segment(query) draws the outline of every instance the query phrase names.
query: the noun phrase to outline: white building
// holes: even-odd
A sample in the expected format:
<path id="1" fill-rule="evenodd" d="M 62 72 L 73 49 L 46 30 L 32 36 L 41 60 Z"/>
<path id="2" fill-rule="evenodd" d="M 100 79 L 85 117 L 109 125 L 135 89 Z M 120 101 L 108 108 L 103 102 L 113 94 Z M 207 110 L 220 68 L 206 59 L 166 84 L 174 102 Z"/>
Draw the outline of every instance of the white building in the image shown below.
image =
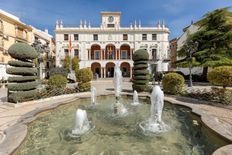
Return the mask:
<path id="1" fill-rule="evenodd" d="M 133 25 L 131 24 L 127 27 L 121 27 L 120 23 L 121 13 L 119 12 L 101 12 L 101 17 L 102 21 L 99 27 L 92 27 L 89 21 L 87 24 L 86 20 L 80 22 L 79 27 L 65 27 L 62 21 L 56 23 L 55 35 L 56 41 L 56 66 L 58 67 L 62 66 L 62 61 L 69 53 L 68 49 L 69 39 L 71 35 L 73 49 L 72 56 L 77 55 L 80 60 L 80 68 L 90 67 L 94 74 L 96 73 L 102 78 L 109 77 L 113 77 L 114 67 L 115 63 L 119 62 L 121 67 L 122 71 L 124 77 L 132 77 L 132 68 L 133 66 L 132 55 L 136 50 L 141 49 L 146 49 L 149 54 L 149 67 L 150 71 L 168 71 L 168 62 L 166 61 L 168 58 L 169 43 L 168 38 L 170 32 L 168 28 L 163 24 L 158 23 L 155 27 L 142 27 L 140 20 L 137 24 L 136 20 Z"/>

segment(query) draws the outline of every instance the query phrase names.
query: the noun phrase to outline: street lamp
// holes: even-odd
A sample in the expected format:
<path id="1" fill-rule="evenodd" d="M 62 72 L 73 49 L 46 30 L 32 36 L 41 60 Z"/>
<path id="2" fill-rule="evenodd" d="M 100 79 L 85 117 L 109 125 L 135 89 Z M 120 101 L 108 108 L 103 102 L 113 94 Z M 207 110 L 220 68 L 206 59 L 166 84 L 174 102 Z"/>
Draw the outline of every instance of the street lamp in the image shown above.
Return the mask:
<path id="1" fill-rule="evenodd" d="M 188 41 L 184 46 L 184 49 L 187 53 L 186 52 L 187 56 L 188 63 L 189 69 L 189 80 L 188 87 L 192 87 L 192 55 L 197 51 L 199 43 L 196 41 L 194 42 L 192 40 Z"/>

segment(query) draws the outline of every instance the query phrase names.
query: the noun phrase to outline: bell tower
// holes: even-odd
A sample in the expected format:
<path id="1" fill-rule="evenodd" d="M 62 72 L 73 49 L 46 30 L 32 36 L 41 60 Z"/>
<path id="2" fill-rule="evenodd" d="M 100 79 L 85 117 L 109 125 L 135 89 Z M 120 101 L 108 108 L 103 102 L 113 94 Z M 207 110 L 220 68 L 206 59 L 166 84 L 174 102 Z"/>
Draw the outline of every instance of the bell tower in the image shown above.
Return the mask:
<path id="1" fill-rule="evenodd" d="M 120 26 L 120 20 L 121 12 L 101 12 L 102 22 L 101 24 L 103 28 L 119 28 Z"/>

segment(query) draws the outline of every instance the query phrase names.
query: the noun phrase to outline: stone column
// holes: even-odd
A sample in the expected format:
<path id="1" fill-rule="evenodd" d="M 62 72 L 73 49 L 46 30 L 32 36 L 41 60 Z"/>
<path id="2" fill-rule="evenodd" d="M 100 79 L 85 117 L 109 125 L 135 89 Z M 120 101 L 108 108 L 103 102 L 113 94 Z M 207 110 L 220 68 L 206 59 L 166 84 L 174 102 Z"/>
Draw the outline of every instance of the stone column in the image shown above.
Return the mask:
<path id="1" fill-rule="evenodd" d="M 118 58 L 118 49 L 116 49 L 115 52 L 116 53 L 115 60 L 119 59 Z"/>
<path id="2" fill-rule="evenodd" d="M 132 60 L 133 50 L 132 48 L 130 51 L 130 60 Z"/>
<path id="3" fill-rule="evenodd" d="M 119 60 L 121 60 L 121 51 L 119 49 Z"/>
<path id="4" fill-rule="evenodd" d="M 132 66 L 130 66 L 130 78 L 132 78 Z"/>

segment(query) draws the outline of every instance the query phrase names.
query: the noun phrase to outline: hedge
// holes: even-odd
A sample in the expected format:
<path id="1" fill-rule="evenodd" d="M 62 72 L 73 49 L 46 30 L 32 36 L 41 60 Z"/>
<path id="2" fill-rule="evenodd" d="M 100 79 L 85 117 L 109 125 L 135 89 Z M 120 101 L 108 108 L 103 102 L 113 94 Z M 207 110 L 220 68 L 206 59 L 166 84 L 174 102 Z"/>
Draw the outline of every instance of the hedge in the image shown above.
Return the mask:
<path id="1" fill-rule="evenodd" d="M 62 67 L 55 67 L 57 68 L 52 68 L 49 73 L 50 76 L 57 75 L 57 74 L 62 75 L 66 77 L 67 77 L 68 73 L 68 70 L 66 68 Z"/>
<path id="2" fill-rule="evenodd" d="M 64 89 L 66 87 L 68 80 L 67 82 L 67 78 L 62 75 L 58 75 L 60 74 L 51 76 L 50 77 L 48 81 L 48 84 L 49 88 L 54 89 Z"/>
<path id="3" fill-rule="evenodd" d="M 221 67 L 217 67 L 213 69 L 213 70 L 208 73 L 207 78 L 211 84 L 212 83 L 213 85 L 217 85 L 225 87 L 224 88 L 228 86 L 232 85 L 232 66 L 219 66 Z"/>
<path id="4" fill-rule="evenodd" d="M 91 87 L 91 83 L 89 82 L 85 82 L 87 83 L 81 83 L 77 86 L 79 86 L 79 89 L 81 92 L 90 91 Z"/>
<path id="5" fill-rule="evenodd" d="M 26 101 L 30 98 L 35 96 L 35 94 L 36 96 L 38 92 L 37 89 L 33 89 L 35 90 L 26 91 L 10 92 L 9 96 L 8 97 L 8 101 L 11 102 L 15 103 L 20 102 Z"/>
<path id="6" fill-rule="evenodd" d="M 165 93 L 174 94 L 174 95 L 180 93 L 182 91 L 184 84 L 184 77 L 182 75 L 175 73 L 167 73 L 169 74 L 165 74 L 162 80 L 163 89 Z"/>
<path id="7" fill-rule="evenodd" d="M 140 49 L 136 51 L 135 52 L 132 57 L 133 61 L 143 61 L 143 60 L 147 61 L 149 59 L 149 55 L 147 51 L 143 49 Z"/>
<path id="8" fill-rule="evenodd" d="M 133 77 L 134 80 L 148 80 L 149 78 L 149 76 L 140 76 L 142 75 Z"/>
<path id="9" fill-rule="evenodd" d="M 12 77 L 8 77 L 8 82 L 19 82 L 32 81 L 36 80 L 38 77 L 36 76 L 16 76 Z"/>
<path id="10" fill-rule="evenodd" d="M 8 84 L 8 89 L 11 91 L 25 91 L 34 89 L 38 86 L 38 82 L 37 81 L 33 81 L 33 82 L 17 83 L 12 84 L 14 83 L 10 84 Z"/>
<path id="11" fill-rule="evenodd" d="M 7 68 L 6 72 L 9 74 L 18 75 L 37 75 L 37 68 L 33 68 L 23 67 L 10 67 L 12 68 Z"/>
<path id="12" fill-rule="evenodd" d="M 148 85 L 142 85 L 136 84 L 132 84 L 132 86 L 133 90 L 137 90 L 135 91 L 140 92 L 148 90 Z"/>
<path id="13" fill-rule="evenodd" d="M 148 76 L 149 72 L 147 69 L 145 70 L 134 70 L 133 74 L 136 75 L 143 75 Z"/>
<path id="14" fill-rule="evenodd" d="M 33 63 L 31 62 L 26 62 L 18 60 L 12 60 L 7 63 L 11 66 L 20 67 L 33 67 Z"/>
<path id="15" fill-rule="evenodd" d="M 143 64 L 147 64 L 148 63 L 147 59 L 146 61 L 134 61 L 134 63 L 132 64 L 136 65 Z"/>
<path id="16" fill-rule="evenodd" d="M 141 84 L 145 85 L 144 84 L 146 85 L 147 84 L 147 80 L 134 80 L 133 83 L 137 85 L 138 84 L 139 85 L 143 85 Z"/>
<path id="17" fill-rule="evenodd" d="M 143 69 L 147 69 L 148 65 L 146 64 L 139 64 L 135 66 L 132 68 L 135 70 Z"/>
<path id="18" fill-rule="evenodd" d="M 76 71 L 76 76 L 77 82 L 85 83 L 91 81 L 93 77 L 92 71 L 88 68 L 84 68 Z"/>
<path id="19" fill-rule="evenodd" d="M 38 57 L 38 54 L 34 48 L 29 45 L 25 43 L 16 43 L 12 45 L 8 50 L 9 55 L 13 58 L 21 60 L 32 59 L 34 59 Z"/>

